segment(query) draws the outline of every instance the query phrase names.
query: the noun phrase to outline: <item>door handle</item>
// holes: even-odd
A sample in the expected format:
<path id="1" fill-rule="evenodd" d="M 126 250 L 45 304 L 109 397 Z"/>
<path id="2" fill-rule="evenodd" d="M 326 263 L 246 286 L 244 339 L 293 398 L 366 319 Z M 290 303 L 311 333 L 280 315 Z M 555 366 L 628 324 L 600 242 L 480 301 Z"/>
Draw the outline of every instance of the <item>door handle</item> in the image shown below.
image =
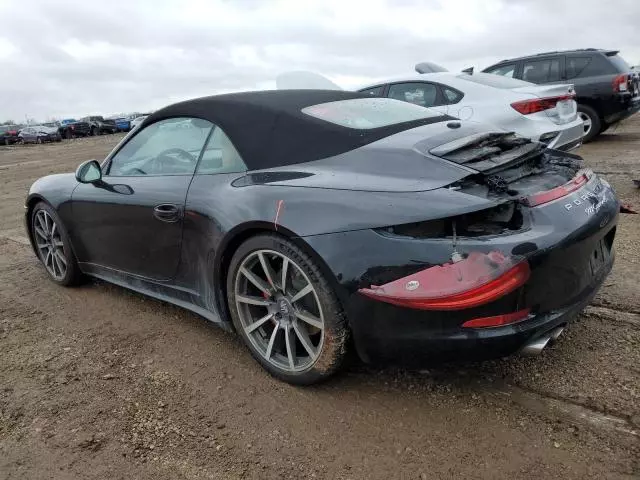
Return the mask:
<path id="1" fill-rule="evenodd" d="M 161 204 L 154 207 L 153 212 L 154 217 L 162 221 L 170 223 L 177 222 L 181 217 L 181 210 L 178 206 L 171 204 Z"/>

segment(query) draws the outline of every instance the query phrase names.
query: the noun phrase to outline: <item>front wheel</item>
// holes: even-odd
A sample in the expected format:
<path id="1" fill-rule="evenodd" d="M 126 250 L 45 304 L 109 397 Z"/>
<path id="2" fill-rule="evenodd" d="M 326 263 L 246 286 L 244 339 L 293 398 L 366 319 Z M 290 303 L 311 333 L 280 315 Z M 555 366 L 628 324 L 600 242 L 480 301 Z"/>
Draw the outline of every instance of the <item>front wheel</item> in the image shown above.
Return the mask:
<path id="1" fill-rule="evenodd" d="M 31 235 L 39 257 L 49 276 L 54 282 L 66 286 L 77 284 L 81 278 L 81 274 L 67 234 L 61 220 L 54 209 L 44 202 L 40 202 L 35 206 L 31 216 Z"/>
<path id="2" fill-rule="evenodd" d="M 259 235 L 248 240 L 239 247 L 232 258 L 227 279 L 227 298 L 234 326 L 256 360 L 272 375 L 291 384 L 309 385 L 326 379 L 339 369 L 345 357 L 348 333 L 344 312 L 333 289 L 314 260 L 288 239 L 275 235 Z"/>

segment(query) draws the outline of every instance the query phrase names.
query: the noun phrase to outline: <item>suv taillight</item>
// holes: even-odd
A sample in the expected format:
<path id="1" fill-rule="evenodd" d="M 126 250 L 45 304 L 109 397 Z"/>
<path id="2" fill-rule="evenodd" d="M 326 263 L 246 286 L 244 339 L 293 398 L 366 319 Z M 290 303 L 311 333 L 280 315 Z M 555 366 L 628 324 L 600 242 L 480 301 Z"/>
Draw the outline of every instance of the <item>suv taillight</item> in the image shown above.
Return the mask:
<path id="1" fill-rule="evenodd" d="M 627 92 L 628 90 L 628 75 L 626 74 L 620 74 L 615 77 L 612 83 L 613 85 L 613 91 L 617 93 L 622 92 Z"/>
<path id="2" fill-rule="evenodd" d="M 554 108 L 559 101 L 570 100 L 575 99 L 575 94 L 569 94 L 571 95 L 566 95 L 554 97 L 540 98 L 515 102 L 510 106 L 523 115 L 527 115 L 535 113 Z"/>

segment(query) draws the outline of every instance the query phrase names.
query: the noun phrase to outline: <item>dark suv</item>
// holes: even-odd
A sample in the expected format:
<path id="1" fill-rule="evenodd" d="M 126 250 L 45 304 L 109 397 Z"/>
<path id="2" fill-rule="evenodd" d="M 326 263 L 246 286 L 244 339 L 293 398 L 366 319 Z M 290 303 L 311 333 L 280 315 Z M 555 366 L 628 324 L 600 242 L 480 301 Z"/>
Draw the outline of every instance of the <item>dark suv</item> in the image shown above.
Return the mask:
<path id="1" fill-rule="evenodd" d="M 575 87 L 579 115 L 583 119 L 585 131 L 583 142 L 588 142 L 614 124 L 630 116 L 640 110 L 640 88 L 638 76 L 633 74 L 631 67 L 618 55 L 618 51 L 595 49 L 586 49 L 556 52 L 550 52 L 502 61 L 483 70 L 485 72 L 512 77 L 538 84 L 572 83 Z"/>

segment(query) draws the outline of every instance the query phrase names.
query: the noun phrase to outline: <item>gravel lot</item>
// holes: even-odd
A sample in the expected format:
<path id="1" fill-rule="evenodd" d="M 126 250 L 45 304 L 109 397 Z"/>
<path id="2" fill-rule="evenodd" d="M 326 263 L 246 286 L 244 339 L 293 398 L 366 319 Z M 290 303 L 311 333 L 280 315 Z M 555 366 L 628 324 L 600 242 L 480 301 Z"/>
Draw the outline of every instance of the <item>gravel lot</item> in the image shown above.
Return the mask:
<path id="1" fill-rule="evenodd" d="M 79 288 L 65 289 L 50 283 L 27 243 L 23 227 L 23 202 L 30 184 L 39 176 L 73 170 L 83 160 L 103 157 L 119 139 L 120 135 L 89 138 L 42 146 L 0 147 L 0 478 L 141 479 L 259 478 L 402 479 L 640 478 L 640 216 L 622 215 L 616 240 L 617 264 L 593 305 L 568 329 L 559 342 L 535 359 L 513 358 L 479 364 L 443 365 L 419 372 L 372 369 L 356 364 L 328 384 L 311 388 L 294 388 L 267 376 L 236 338 L 191 313 L 105 283 L 93 282 Z M 632 178 L 640 178 L 640 115 L 577 152 L 615 186 L 622 199 L 640 210 L 640 192 L 632 185 Z"/>

